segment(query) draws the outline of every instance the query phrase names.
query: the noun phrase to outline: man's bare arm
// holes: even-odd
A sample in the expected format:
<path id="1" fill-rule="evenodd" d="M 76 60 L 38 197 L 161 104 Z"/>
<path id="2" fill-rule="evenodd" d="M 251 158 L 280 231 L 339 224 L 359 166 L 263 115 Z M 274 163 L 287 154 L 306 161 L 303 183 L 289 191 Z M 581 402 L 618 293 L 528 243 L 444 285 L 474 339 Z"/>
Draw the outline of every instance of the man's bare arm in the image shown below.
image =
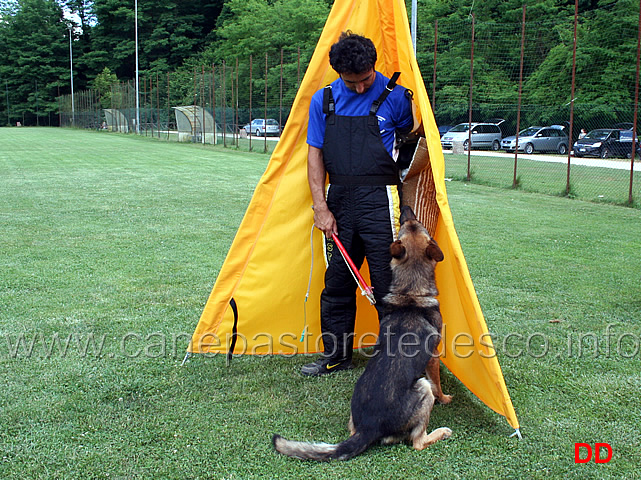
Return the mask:
<path id="1" fill-rule="evenodd" d="M 314 225 L 318 228 L 323 231 L 326 236 L 331 238 L 332 233 L 337 234 L 337 230 L 335 218 L 327 205 L 325 197 L 325 184 L 326 172 L 323 160 L 323 155 L 322 150 L 309 145 L 308 152 L 308 181 L 314 205 Z"/>

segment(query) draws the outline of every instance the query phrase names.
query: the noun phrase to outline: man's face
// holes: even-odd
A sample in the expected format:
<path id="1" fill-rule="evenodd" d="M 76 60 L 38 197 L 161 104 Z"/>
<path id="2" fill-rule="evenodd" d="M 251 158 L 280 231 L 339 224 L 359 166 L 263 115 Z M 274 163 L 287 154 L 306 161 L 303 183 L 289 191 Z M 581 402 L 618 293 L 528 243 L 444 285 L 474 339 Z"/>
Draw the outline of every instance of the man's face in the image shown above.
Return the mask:
<path id="1" fill-rule="evenodd" d="M 365 93 L 373 84 L 376 76 L 376 73 L 374 69 L 368 70 L 370 71 L 354 74 L 356 73 L 344 73 L 340 75 L 340 76 L 347 88 L 356 93 L 359 94 Z"/>

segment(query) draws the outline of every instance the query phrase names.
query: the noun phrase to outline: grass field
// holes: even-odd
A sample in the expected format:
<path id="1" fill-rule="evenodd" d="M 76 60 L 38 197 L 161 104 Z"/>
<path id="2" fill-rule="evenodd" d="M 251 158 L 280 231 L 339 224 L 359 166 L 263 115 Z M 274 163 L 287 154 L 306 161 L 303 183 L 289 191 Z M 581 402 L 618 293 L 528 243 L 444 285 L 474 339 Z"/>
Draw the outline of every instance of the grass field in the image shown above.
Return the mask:
<path id="1" fill-rule="evenodd" d="M 239 152 L 272 153 L 277 143 L 278 137 L 258 137 L 254 135 L 243 137 L 239 134 L 227 133 L 224 137 L 220 131 L 216 138 L 216 143 L 221 146 L 235 150 Z M 141 132 L 141 136 L 158 139 L 162 141 L 175 142 L 179 142 L 179 135 L 177 131 L 167 132 L 153 132 L 149 131 L 146 134 Z M 211 143 L 211 138 L 207 136 L 206 141 Z M 198 143 L 198 140 L 191 143 Z"/>
<path id="2" fill-rule="evenodd" d="M 571 165 L 569 197 L 594 202 L 628 205 L 630 189 L 630 160 L 620 159 L 609 159 L 621 164 L 622 169 L 604 168 L 595 166 Z M 524 191 L 559 196 L 566 196 L 567 180 L 567 163 L 554 163 L 531 160 L 519 156 L 517 164 L 517 187 Z M 472 156 L 470 161 L 471 179 L 473 183 L 504 188 L 512 188 L 514 180 L 514 159 L 513 155 L 500 157 L 490 155 Z M 455 179 L 463 180 L 467 178 L 467 154 L 445 154 L 446 175 Z M 635 171 L 632 190 L 633 200 L 632 207 L 641 208 L 641 173 Z"/>
<path id="3" fill-rule="evenodd" d="M 255 186 L 268 161 L 267 155 L 104 133 L 57 129 L 0 129 L 0 377 L 0 478 L 103 479 L 189 478 L 212 479 L 420 479 L 601 479 L 640 478 L 641 418 L 637 397 L 641 387 L 641 214 L 639 210 L 452 181 L 446 185 L 455 223 L 521 426 L 523 440 L 508 437 L 513 432 L 504 419 L 485 407 L 452 375 L 443 371 L 444 390 L 455 395 L 452 405 L 435 407 L 431 425 L 452 427 L 454 437 L 419 453 L 405 445 L 374 447 L 350 462 L 317 464 L 280 457 L 273 452 L 269 439 L 274 431 L 292 439 L 335 442 L 345 438 L 351 390 L 364 365 L 365 357 L 357 356 L 358 369 L 327 378 L 304 378 L 297 373 L 309 357 L 236 357 L 228 367 L 224 358 L 195 356 L 182 368 L 185 349 Z M 613 458 L 608 464 L 574 464 L 575 442 L 611 444 Z"/>

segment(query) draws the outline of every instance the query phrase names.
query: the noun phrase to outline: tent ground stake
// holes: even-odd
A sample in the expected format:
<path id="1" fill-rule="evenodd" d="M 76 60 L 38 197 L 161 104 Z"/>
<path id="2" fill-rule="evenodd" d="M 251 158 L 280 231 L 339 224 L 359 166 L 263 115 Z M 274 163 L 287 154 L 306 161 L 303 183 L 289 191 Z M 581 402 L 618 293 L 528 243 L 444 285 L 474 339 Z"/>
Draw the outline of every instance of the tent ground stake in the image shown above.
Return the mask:
<path id="1" fill-rule="evenodd" d="M 181 367 L 184 366 L 188 359 L 190 358 L 191 354 L 190 352 L 187 352 L 181 364 Z"/>

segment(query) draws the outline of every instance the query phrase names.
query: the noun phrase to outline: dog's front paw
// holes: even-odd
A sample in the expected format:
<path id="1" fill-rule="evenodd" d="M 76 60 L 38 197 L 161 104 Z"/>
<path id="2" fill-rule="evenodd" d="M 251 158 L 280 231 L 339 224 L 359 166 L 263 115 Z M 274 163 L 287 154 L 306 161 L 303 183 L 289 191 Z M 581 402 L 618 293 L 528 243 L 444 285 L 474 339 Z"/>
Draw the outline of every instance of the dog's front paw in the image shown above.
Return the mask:
<path id="1" fill-rule="evenodd" d="M 445 427 L 441 427 L 441 428 L 436 429 L 435 434 L 437 431 L 439 435 L 441 440 L 445 439 L 450 438 L 452 434 L 452 430 L 449 428 Z"/>
<path id="2" fill-rule="evenodd" d="M 448 395 L 442 394 L 441 396 L 436 398 L 436 399 L 438 402 L 439 403 L 445 405 L 449 404 L 452 400 L 452 395 Z"/>

